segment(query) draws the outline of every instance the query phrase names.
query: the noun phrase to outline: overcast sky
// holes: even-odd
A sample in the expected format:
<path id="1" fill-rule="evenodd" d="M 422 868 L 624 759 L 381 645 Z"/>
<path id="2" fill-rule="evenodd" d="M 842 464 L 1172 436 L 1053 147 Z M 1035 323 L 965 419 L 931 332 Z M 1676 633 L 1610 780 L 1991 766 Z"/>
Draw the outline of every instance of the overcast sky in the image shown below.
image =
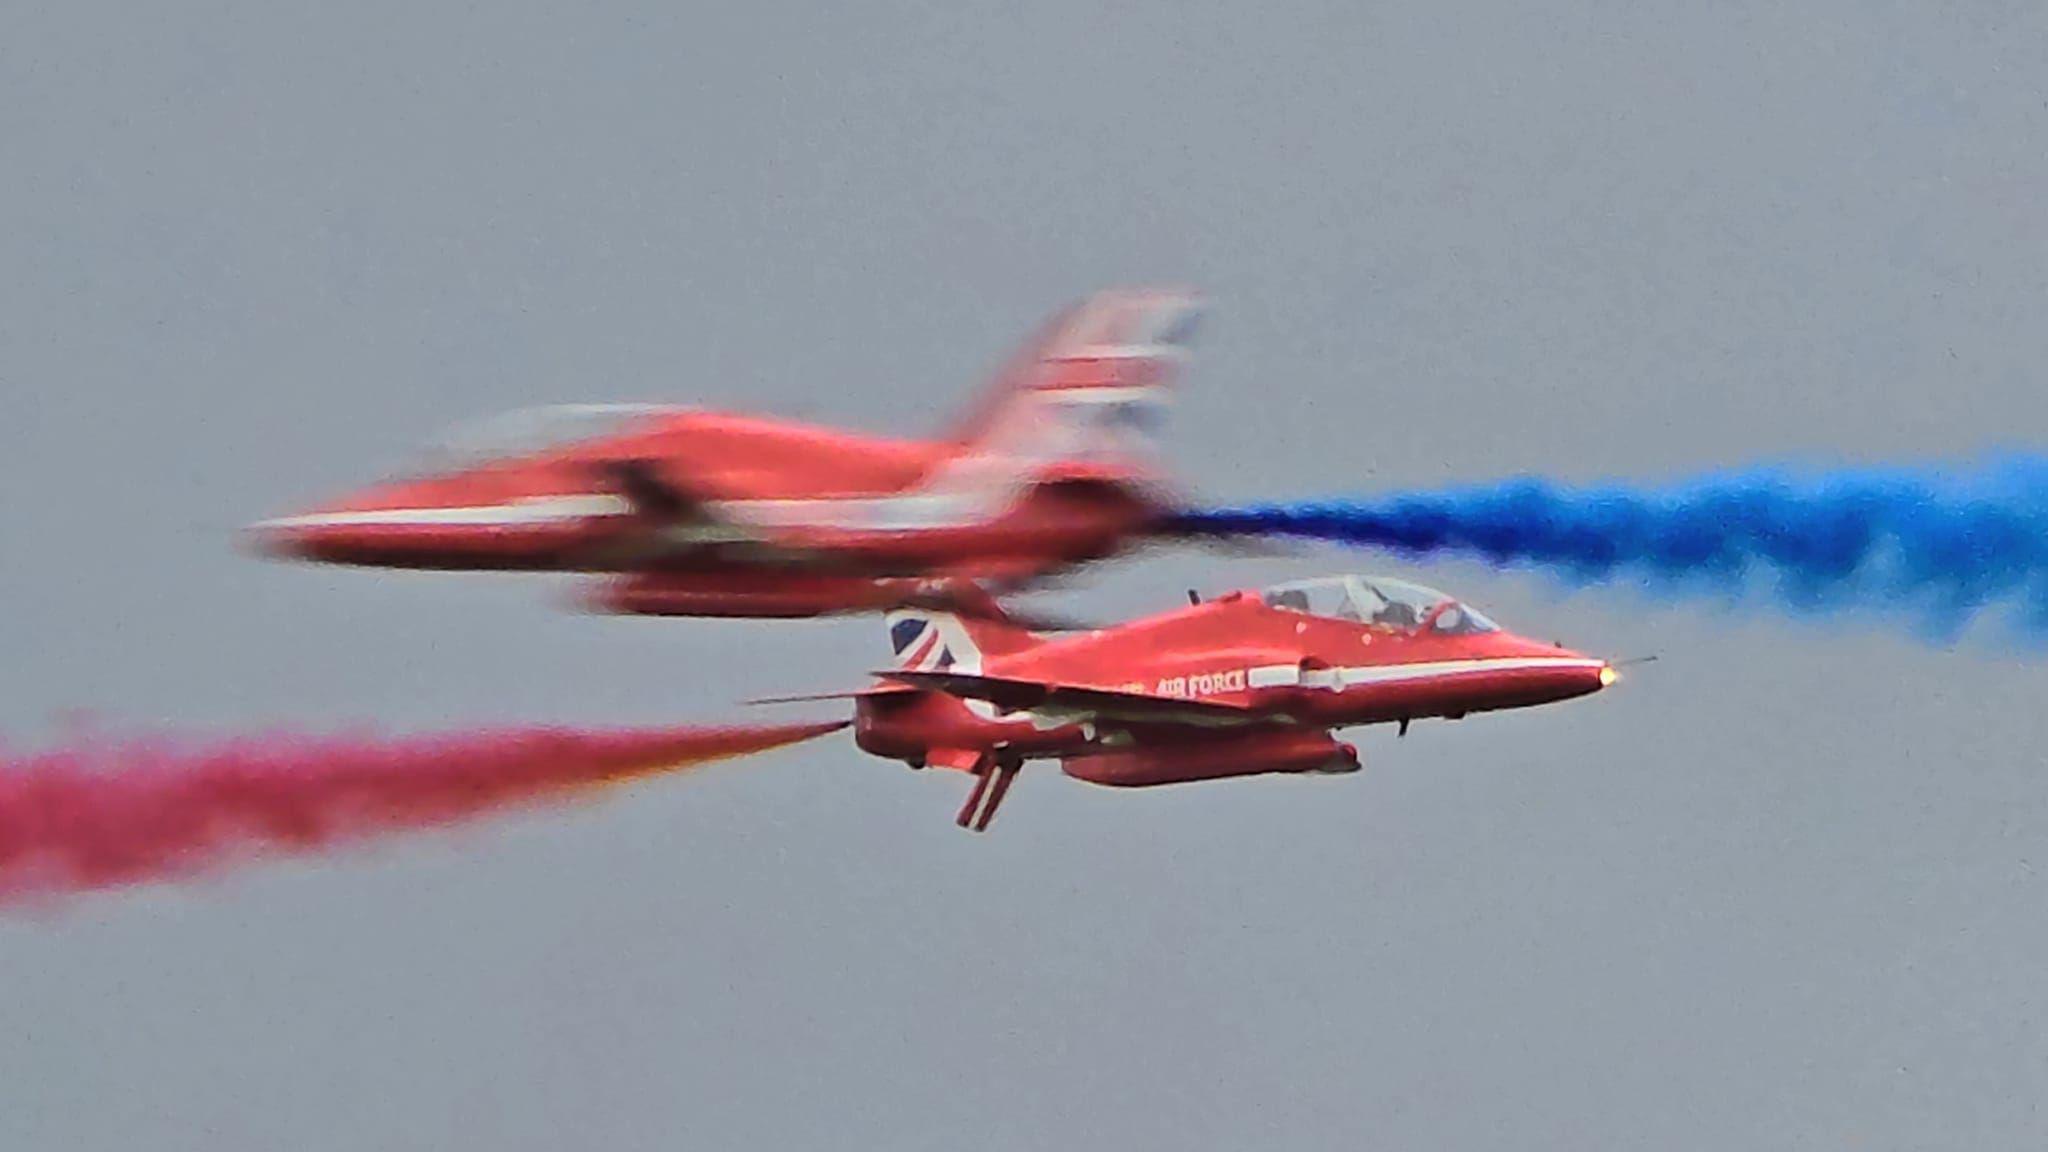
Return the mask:
<path id="1" fill-rule="evenodd" d="M 2048 16 L 2035 0 L 2000 3 L 852 4 L 27 3 L 0 13 L 0 723 L 16 746 L 54 740 L 72 708 L 136 727 L 731 720 L 740 696 L 854 684 L 886 651 L 879 624 L 595 620 L 563 611 L 550 581 L 320 571 L 261 562 L 234 549 L 236 527 L 376 477 L 453 421 L 541 401 L 672 400 L 762 409 L 903 434 L 935 427 L 1050 309 L 1106 283 L 1195 283 L 1215 304 L 1171 440 L 1186 480 L 1212 496 L 1324 494 L 1537 472 L 1652 479 L 1759 458 L 1903 460 L 2039 442 L 2048 413 Z M 1055 603 L 1105 617 L 1173 607 L 1183 592 L 1347 569 L 1391 569 L 1464 594 L 1512 628 L 1611 655 L 1664 654 L 1610 693 L 1550 709 L 1364 736 L 1365 773 L 1119 794 L 1028 772 L 986 838 L 953 827 L 965 781 L 862 758 L 845 738 L 635 789 L 608 804 L 0 920 L 0 1146 L 25 1149 L 1096 1148 L 2020 1148 L 2048 1143 L 2046 673 L 1988 640 L 1945 652 L 1886 634 L 1559 591 L 1539 579 L 1320 550 L 1286 561 L 1174 553 L 1091 575 Z"/>

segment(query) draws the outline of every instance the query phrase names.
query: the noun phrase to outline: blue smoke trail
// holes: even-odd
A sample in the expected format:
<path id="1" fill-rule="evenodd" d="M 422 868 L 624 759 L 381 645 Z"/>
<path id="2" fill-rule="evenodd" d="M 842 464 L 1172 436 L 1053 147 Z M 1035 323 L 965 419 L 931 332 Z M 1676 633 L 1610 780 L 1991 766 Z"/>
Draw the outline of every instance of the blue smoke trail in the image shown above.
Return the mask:
<path id="1" fill-rule="evenodd" d="M 1379 547 L 1413 557 L 1452 555 L 1479 558 L 1499 568 L 1540 567 L 1578 586 L 1629 581 L 1649 591 L 1739 600 L 1763 594 L 1795 612 L 1870 611 L 1910 617 L 1932 641 L 1951 641 L 1983 611 L 2001 609 L 2029 639 L 2048 637 L 2048 458 L 2021 456 L 1955 468 L 1882 468 L 1817 471 L 1770 467 L 1710 475 L 1673 485 L 1648 488 L 1612 483 L 1577 488 L 1531 477 L 1475 486 L 1356 499 L 1271 503 L 1195 512 L 1184 525 L 1198 534 L 1286 536 Z"/>

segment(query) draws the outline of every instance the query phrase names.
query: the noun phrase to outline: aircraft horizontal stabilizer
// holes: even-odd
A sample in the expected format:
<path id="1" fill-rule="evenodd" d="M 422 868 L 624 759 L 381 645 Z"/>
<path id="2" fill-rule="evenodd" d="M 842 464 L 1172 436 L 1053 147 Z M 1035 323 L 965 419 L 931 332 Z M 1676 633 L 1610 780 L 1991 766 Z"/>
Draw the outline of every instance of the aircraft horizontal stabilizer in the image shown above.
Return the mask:
<path id="1" fill-rule="evenodd" d="M 892 684 L 882 684 L 855 689 L 753 698 L 741 701 L 745 705 L 750 706 L 846 700 L 854 700 L 907 693 L 916 690 L 906 685 Z"/>

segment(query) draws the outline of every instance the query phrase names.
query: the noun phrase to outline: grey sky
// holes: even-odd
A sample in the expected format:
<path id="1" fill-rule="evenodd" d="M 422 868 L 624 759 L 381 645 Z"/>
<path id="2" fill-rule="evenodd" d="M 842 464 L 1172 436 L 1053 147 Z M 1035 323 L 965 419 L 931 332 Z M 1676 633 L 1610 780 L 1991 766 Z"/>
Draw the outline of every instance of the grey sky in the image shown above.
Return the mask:
<path id="1" fill-rule="evenodd" d="M 550 400 L 671 399 L 762 408 L 901 432 L 934 426 L 1047 310 L 1101 284 L 1171 280 L 1205 287 L 1216 308 L 1175 424 L 1174 455 L 1207 494 L 1277 497 L 1538 471 L 1652 477 L 1765 456 L 1892 460 L 2040 441 L 2048 347 L 2048 19 L 2038 3 L 1113 5 L 13 4 L 0 23 L 0 732 L 34 743 L 80 706 L 127 724 L 646 722 L 729 718 L 740 695 L 851 684 L 884 651 L 878 625 L 599 621 L 558 611 L 548 582 L 327 572 L 263 564 L 232 550 L 235 526 L 373 476 L 453 420 Z M 1604 653 L 1665 655 L 1612 694 L 1549 710 L 1366 736 L 1364 775 L 1118 794 L 1027 774 L 986 839 L 952 827 L 963 782 L 861 758 L 843 739 L 644 788 L 610 805 L 0 920 L 0 1146 L 28 1149 L 1043 1148 L 2005 1148 L 2048 1141 L 2041 960 L 2048 947 L 2047 673 L 1986 645 L 1942 653 L 1890 636 L 1582 595 L 1455 565 L 1404 570 L 1468 596 L 1510 626 Z M 1090 576 L 1065 603 L 1101 615 L 1170 607 L 1182 590 L 1387 563 L 1330 549 L 1282 563 L 1172 554 Z"/>

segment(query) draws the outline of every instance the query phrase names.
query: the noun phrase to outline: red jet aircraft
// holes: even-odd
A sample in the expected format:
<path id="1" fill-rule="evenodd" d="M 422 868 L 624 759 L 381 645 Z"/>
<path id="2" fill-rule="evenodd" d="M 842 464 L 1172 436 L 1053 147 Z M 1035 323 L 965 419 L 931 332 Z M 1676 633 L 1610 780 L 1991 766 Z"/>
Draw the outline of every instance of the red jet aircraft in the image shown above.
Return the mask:
<path id="1" fill-rule="evenodd" d="M 436 474 L 385 483 L 318 508 L 255 525 L 258 546 L 270 554 L 332 563 L 411 569 L 574 571 L 618 574 L 593 600 L 604 611 L 650 615 L 802 617 L 951 602 L 952 589 L 974 582 L 1008 590 L 1079 563 L 1107 557 L 1167 525 L 1177 503 L 1160 484 L 1148 438 L 1188 349 L 1201 306 L 1192 295 L 1165 290 L 1101 292 L 1059 314 L 1005 367 L 977 410 L 939 441 L 889 439 L 762 417 L 654 405 L 587 405 L 512 413 L 455 442 L 450 464 Z"/>
<path id="2" fill-rule="evenodd" d="M 1057 759 L 1066 775 L 1103 786 L 1144 787 L 1268 773 L 1350 773 L 1362 766 L 1355 746 L 1334 739 L 1331 729 L 1395 722 L 1404 735 L 1412 720 L 1545 704 L 1593 693 L 1616 681 L 1610 662 L 1506 633 L 1479 612 L 1441 593 L 1400 580 L 1367 576 L 1337 576 L 1232 593 L 1158 616 L 1071 636 L 1043 637 L 1006 622 L 992 600 L 968 616 L 906 608 L 886 616 L 896 667 L 874 674 L 882 684 L 853 692 L 756 700 L 756 704 L 852 697 L 857 745 L 876 756 L 971 773 L 977 780 L 957 823 L 983 831 L 1025 760 Z"/>

